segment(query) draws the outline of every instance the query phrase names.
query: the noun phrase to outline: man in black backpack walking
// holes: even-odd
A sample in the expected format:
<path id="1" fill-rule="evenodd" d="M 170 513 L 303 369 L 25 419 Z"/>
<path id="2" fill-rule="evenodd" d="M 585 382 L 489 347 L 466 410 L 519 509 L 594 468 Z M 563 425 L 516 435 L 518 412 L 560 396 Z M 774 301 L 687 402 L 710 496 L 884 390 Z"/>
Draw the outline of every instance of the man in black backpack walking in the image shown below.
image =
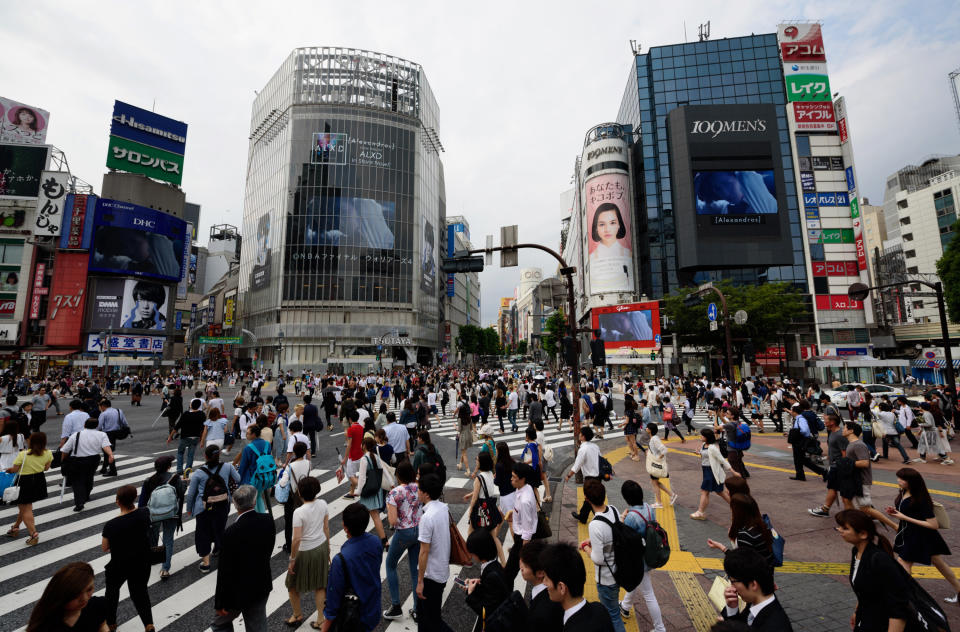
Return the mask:
<path id="1" fill-rule="evenodd" d="M 210 572 L 210 553 L 219 554 L 223 534 L 225 530 L 231 499 L 229 488 L 229 481 L 240 482 L 240 476 L 230 463 L 220 463 L 220 448 L 213 443 L 205 448 L 205 464 L 192 473 L 186 497 L 185 517 L 193 514 L 197 522 L 195 533 L 195 548 L 202 561 L 198 569 L 203 573 Z"/>

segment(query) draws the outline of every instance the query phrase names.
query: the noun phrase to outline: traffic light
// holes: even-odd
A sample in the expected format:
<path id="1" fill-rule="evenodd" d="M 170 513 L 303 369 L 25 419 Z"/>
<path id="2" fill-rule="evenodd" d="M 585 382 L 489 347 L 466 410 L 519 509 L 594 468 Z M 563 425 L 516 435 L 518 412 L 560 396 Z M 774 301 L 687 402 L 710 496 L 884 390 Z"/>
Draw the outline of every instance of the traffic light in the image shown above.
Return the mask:
<path id="1" fill-rule="evenodd" d="M 562 338 L 563 355 L 564 361 L 569 367 L 577 367 L 579 363 L 579 349 L 576 339 L 568 335 Z"/>
<path id="2" fill-rule="evenodd" d="M 652 361 L 656 361 L 657 357 L 657 355 L 656 351 L 651 351 L 650 354 L 650 360 Z"/>
<path id="3" fill-rule="evenodd" d="M 591 355 L 591 362 L 596 367 L 601 366 L 605 366 L 605 354 L 604 341 L 598 337 L 590 341 Z"/>
<path id="4" fill-rule="evenodd" d="M 742 346 L 742 351 L 745 361 L 752 363 L 756 361 L 756 351 L 754 346 L 751 342 L 747 342 Z"/>
<path id="5" fill-rule="evenodd" d="M 476 256 L 446 258 L 442 259 L 440 267 L 442 272 L 447 273 L 458 273 L 481 272 L 484 268 L 484 258 L 481 254 Z"/>
<path id="6" fill-rule="evenodd" d="M 699 305 L 703 303 L 703 297 L 697 294 L 688 294 L 684 299 L 683 303 L 685 307 L 693 307 Z"/>

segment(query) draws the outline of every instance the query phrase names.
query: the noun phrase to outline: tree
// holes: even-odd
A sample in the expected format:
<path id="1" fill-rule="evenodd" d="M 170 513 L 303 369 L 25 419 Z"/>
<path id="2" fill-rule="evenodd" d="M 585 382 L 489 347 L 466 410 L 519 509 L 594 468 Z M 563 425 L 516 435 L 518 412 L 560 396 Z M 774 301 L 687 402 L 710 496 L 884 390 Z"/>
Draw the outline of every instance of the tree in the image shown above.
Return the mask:
<path id="1" fill-rule="evenodd" d="M 936 267 L 938 276 L 943 286 L 943 292 L 949 320 L 954 323 L 960 323 L 960 220 L 952 225 L 953 238 L 945 249 L 943 255 L 937 262 Z"/>
<path id="2" fill-rule="evenodd" d="M 460 327 L 459 331 L 460 347 L 461 352 L 465 354 L 475 354 L 480 352 L 481 336 L 482 334 L 479 327 L 469 324 Z"/>
<path id="3" fill-rule="evenodd" d="M 516 353 L 519 355 L 526 355 L 528 348 L 528 344 L 526 340 L 522 340 L 517 343 L 516 348 Z"/>
<path id="4" fill-rule="evenodd" d="M 735 286 L 729 281 L 725 280 L 714 285 L 726 296 L 730 316 L 742 308 L 748 315 L 748 322 L 742 327 L 730 322 L 732 338 L 749 338 L 758 350 L 764 350 L 768 343 L 776 342 L 779 334 L 788 330 L 792 321 L 806 321 L 810 308 L 805 302 L 803 294 L 795 287 L 787 283 L 770 283 L 757 286 Z M 689 344 L 721 351 L 725 348 L 724 326 L 720 322 L 717 331 L 709 332 L 709 322 L 707 318 L 707 303 L 716 302 L 720 308 L 719 298 L 713 293 L 706 294 L 702 304 L 690 307 L 684 305 L 684 297 L 697 289 L 693 288 L 684 288 L 662 300 L 662 311 L 673 323 L 671 331 L 678 334 L 683 344 Z"/>
<path id="5" fill-rule="evenodd" d="M 500 354 L 500 344 L 499 335 L 493 327 L 488 327 L 481 330 L 480 335 L 481 342 L 480 347 L 480 351 L 481 355 L 486 355 L 491 356 Z"/>
<path id="6" fill-rule="evenodd" d="M 555 358 L 558 352 L 561 339 L 565 336 L 568 329 L 565 316 L 562 309 L 557 309 L 547 320 L 544 326 L 544 333 L 542 339 L 542 345 L 544 350 L 550 358 Z"/>

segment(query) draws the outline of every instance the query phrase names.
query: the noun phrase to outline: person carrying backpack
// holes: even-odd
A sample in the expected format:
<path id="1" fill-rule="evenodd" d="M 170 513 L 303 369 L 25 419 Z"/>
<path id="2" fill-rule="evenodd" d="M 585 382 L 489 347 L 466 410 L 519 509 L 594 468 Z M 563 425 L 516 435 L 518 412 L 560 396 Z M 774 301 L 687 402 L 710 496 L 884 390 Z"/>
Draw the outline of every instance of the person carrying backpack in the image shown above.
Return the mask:
<path id="1" fill-rule="evenodd" d="M 635 579 L 635 571 L 639 570 L 642 575 L 642 565 L 629 567 L 618 565 L 614 548 L 615 536 L 615 525 L 622 526 L 617 510 L 606 503 L 605 488 L 599 480 L 586 480 L 584 484 L 584 495 L 595 515 L 588 525 L 589 539 L 580 544 L 580 549 L 589 555 L 595 566 L 595 580 L 599 599 L 609 615 L 615 632 L 625 632 L 625 627 L 621 616 L 619 602 L 620 577 L 622 582 L 624 573 L 633 574 Z M 642 551 L 634 541 L 634 546 L 624 547 Z M 636 588 L 636 584 L 629 589 Z"/>
<path id="2" fill-rule="evenodd" d="M 185 488 L 182 479 L 174 472 L 169 471 L 175 459 L 168 454 L 157 458 L 154 463 L 155 473 L 144 482 L 137 507 L 145 507 L 149 510 L 151 525 L 151 542 L 155 545 L 162 532 L 162 544 L 165 551 L 164 560 L 161 567 L 160 578 L 164 581 L 169 578 L 173 550 L 175 529 L 180 526 Z"/>
<path id="3" fill-rule="evenodd" d="M 203 573 L 209 572 L 211 552 L 219 553 L 229 511 L 232 491 L 230 485 L 240 485 L 240 476 L 231 463 L 220 463 L 220 446 L 212 444 L 205 448 L 205 464 L 192 473 L 186 496 L 186 516 L 193 515 L 197 522 L 195 532 L 195 548 L 201 559 L 199 570 Z"/>
<path id="4" fill-rule="evenodd" d="M 412 464 L 415 470 L 419 473 L 420 464 L 428 463 L 434 465 L 434 471 L 443 483 L 445 483 L 447 476 L 446 468 L 440 453 L 432 443 L 429 431 L 425 430 L 421 430 L 417 435 L 419 443 L 418 447 L 412 459 Z"/>
<path id="5" fill-rule="evenodd" d="M 243 450 L 239 467 L 239 472 L 241 484 L 249 484 L 257 489 L 256 511 L 260 513 L 269 513 L 269 502 L 267 498 L 267 493 L 276 483 L 276 463 L 272 455 L 269 443 L 260 437 L 261 429 L 259 425 L 251 424 L 247 429 L 246 436 L 248 443 Z"/>
<path id="6" fill-rule="evenodd" d="M 728 451 L 727 458 L 735 471 L 745 478 L 750 476 L 743 461 L 743 453 L 751 447 L 751 432 L 748 424 L 739 418 L 739 410 L 733 406 L 721 409 L 718 418 L 718 424 L 713 428 L 718 437 L 722 431 L 726 435 Z"/>
<path id="7" fill-rule="evenodd" d="M 644 552 L 651 546 L 656 546 L 658 533 L 654 533 L 655 511 L 644 499 L 642 487 L 636 481 L 626 480 L 621 487 L 621 494 L 628 505 L 620 517 L 624 526 L 638 533 L 645 540 Z M 653 624 L 653 632 L 665 632 L 666 630 L 659 605 L 653 589 L 649 564 L 644 559 L 643 566 L 643 578 L 633 590 L 628 590 L 619 605 L 620 614 L 625 618 L 630 618 L 631 609 L 636 609 L 638 620 L 640 616 L 639 605 L 641 598 L 646 605 L 649 617 Z M 667 548 L 667 557 L 670 555 Z"/>

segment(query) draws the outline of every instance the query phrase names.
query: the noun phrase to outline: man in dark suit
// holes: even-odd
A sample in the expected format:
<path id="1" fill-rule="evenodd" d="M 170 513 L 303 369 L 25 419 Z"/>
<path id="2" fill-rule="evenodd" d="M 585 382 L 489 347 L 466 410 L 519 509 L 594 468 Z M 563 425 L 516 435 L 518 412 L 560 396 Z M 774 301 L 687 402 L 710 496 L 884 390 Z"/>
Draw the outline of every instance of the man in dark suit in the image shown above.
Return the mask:
<path id="1" fill-rule="evenodd" d="M 724 561 L 724 569 L 732 585 L 725 590 L 726 607 L 723 613 L 724 619 L 741 621 L 747 624 L 749 629 L 765 632 L 792 632 L 791 624 L 782 606 L 774 594 L 775 587 L 772 569 L 762 555 L 749 547 L 727 550 Z M 747 604 L 747 608 L 738 612 L 738 597 L 743 599 Z"/>
<path id="2" fill-rule="evenodd" d="M 484 628 L 485 618 L 490 617 L 511 594 L 512 586 L 507 580 L 504 571 L 497 558 L 497 547 L 492 535 L 485 529 L 477 529 L 470 534 L 466 542 L 467 550 L 480 562 L 481 574 L 479 579 L 468 579 L 466 587 L 467 594 L 465 602 L 478 616 L 472 632 L 481 632 Z"/>
<path id="3" fill-rule="evenodd" d="M 546 585 L 550 600 L 560 604 L 563 609 L 563 632 L 614 632 L 613 624 L 609 614 L 604 606 L 597 602 L 589 602 L 584 599 L 583 592 L 586 576 L 585 566 L 581 555 L 573 545 L 566 543 L 557 543 L 547 547 L 539 558 L 545 575 L 544 581 Z"/>
<path id="4" fill-rule="evenodd" d="M 214 604 L 216 615 L 211 627 L 214 632 L 233 632 L 233 619 L 243 615 L 245 629 L 254 632 L 267 632 L 266 603 L 272 587 L 272 573 L 270 563 L 275 541 L 275 527 L 272 515 L 255 512 L 257 491 L 252 485 L 242 485 L 232 495 L 238 514 L 236 521 L 224 531 L 222 540 Z"/>
<path id="5" fill-rule="evenodd" d="M 563 624 L 563 609 L 559 603 L 551 601 L 547 587 L 544 582 L 545 576 L 540 558 L 547 545 L 544 540 L 532 540 L 520 551 L 520 571 L 522 576 L 531 586 L 531 599 L 528 608 L 526 623 L 529 630 L 536 631 L 559 630 Z"/>

